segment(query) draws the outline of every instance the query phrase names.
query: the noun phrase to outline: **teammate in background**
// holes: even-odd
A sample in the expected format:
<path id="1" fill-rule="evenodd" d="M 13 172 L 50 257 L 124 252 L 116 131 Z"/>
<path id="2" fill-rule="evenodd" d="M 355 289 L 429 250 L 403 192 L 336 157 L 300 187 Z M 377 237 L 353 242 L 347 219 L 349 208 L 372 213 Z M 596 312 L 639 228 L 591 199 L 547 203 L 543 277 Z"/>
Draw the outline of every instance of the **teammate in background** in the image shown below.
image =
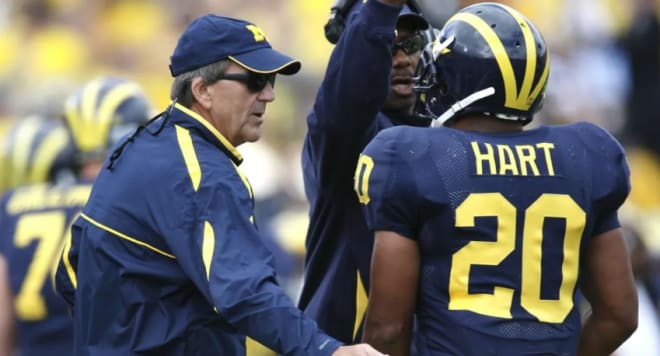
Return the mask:
<path id="1" fill-rule="evenodd" d="M 9 127 L 6 133 L 2 138 L 0 146 L 0 193 L 22 185 L 67 180 L 72 174 L 71 169 L 73 148 L 66 130 L 55 118 L 44 117 L 35 115 L 18 120 Z"/>
<path id="2" fill-rule="evenodd" d="M 199 355 L 203 354 L 246 355 L 246 335 L 280 353 L 287 355 L 382 356 L 368 345 L 343 346 L 320 330 L 314 321 L 304 316 L 278 285 L 273 271 L 272 256 L 264 245 L 255 221 L 252 188 L 238 167 L 243 160 L 236 146 L 259 139 L 267 104 L 275 100 L 274 85 L 277 74 L 293 75 L 300 69 L 300 62 L 272 49 L 263 31 L 254 24 L 240 20 L 209 14 L 195 19 L 183 32 L 170 59 L 170 71 L 174 79 L 171 92 L 172 103 L 163 113 L 119 144 L 104 163 L 85 208 L 73 225 L 71 242 L 65 249 L 57 274 L 58 288 L 74 307 L 74 355 L 109 354 Z"/>
<path id="3" fill-rule="evenodd" d="M 318 322 L 320 327 L 339 340 L 349 343 L 359 339 L 359 330 L 367 303 L 369 268 L 373 238 L 360 211 L 360 205 L 353 192 L 353 173 L 360 151 L 381 129 L 400 124 L 426 126 L 431 121 L 414 118 L 412 110 L 416 99 L 413 90 L 413 78 L 424 42 L 421 31 L 428 27 L 427 21 L 407 7 L 405 0 L 374 0 L 366 2 L 357 1 L 350 13 L 345 29 L 332 53 L 324 79 L 319 89 L 312 111 L 307 118 L 308 129 L 302 153 L 302 163 L 306 195 L 310 205 L 310 223 L 307 233 L 304 283 L 298 306 Z"/>
<path id="4" fill-rule="evenodd" d="M 541 107 L 549 71 L 549 54 L 543 38 L 534 25 L 514 9 L 495 3 L 481 3 L 462 9 L 447 22 L 436 41 L 424 49 L 418 110 L 433 119 L 435 128 L 398 127 L 382 131 L 364 150 L 356 170 L 356 193 L 363 204 L 370 229 L 375 232 L 370 295 L 363 340 L 392 355 L 409 355 L 413 314 L 416 318 L 415 344 L 420 355 L 608 355 L 630 335 L 637 326 L 637 298 L 629 260 L 617 212 L 629 193 L 629 172 L 623 148 L 607 131 L 588 123 L 523 130 Z M 592 313 L 582 326 L 576 303 L 576 292 L 581 291 L 593 305 Z"/>
<path id="5" fill-rule="evenodd" d="M 87 189 L 87 199 L 91 190 L 92 185 L 100 171 L 104 160 L 110 148 L 119 142 L 122 138 L 148 122 L 152 108 L 142 88 L 138 83 L 121 78 L 109 77 L 98 77 L 87 82 L 70 96 L 65 103 L 65 122 L 73 140 L 75 149 L 74 166 L 79 180 L 79 184 Z M 67 258 L 67 253 L 71 247 L 71 239 L 70 228 L 73 219 L 68 222 L 69 228 L 65 237 L 63 249 L 58 250 L 63 253 L 56 263 L 56 276 L 61 274 L 62 278 L 54 278 L 55 288 L 68 304 L 72 303 L 70 295 L 74 292 L 76 284 L 75 276 L 73 272 L 74 267 Z M 82 209 L 87 200 L 86 198 L 78 212 Z"/>
<path id="6" fill-rule="evenodd" d="M 87 82 L 67 99 L 65 106 L 65 121 L 73 139 L 76 150 L 75 165 L 76 171 L 80 179 L 89 182 L 93 182 L 100 171 L 104 160 L 110 149 L 125 136 L 133 132 L 140 126 L 146 123 L 151 115 L 152 108 L 142 87 L 136 82 L 116 77 L 98 77 Z"/>
<path id="7" fill-rule="evenodd" d="M 19 121 L 9 129 L 4 142 L 2 165 L 2 179 L 4 187 L 11 188 L 0 198 L 0 355 L 42 355 L 51 352 L 62 354 L 70 354 L 72 343 L 72 324 L 65 305 L 47 283 L 50 268 L 57 257 L 65 228 L 67 215 L 71 213 L 69 207 L 83 207 L 74 191 L 61 190 L 62 195 L 73 195 L 64 209 L 56 210 L 51 209 L 51 204 L 60 203 L 62 199 L 46 199 L 52 197 L 48 193 L 59 177 L 71 176 L 73 150 L 66 128 L 57 120 L 32 116 Z"/>
<path id="8" fill-rule="evenodd" d="M 47 281 L 50 271 L 57 260 L 72 220 L 83 207 L 89 196 L 92 182 L 98 172 L 99 164 L 112 144 L 122 135 L 148 120 L 150 108 L 140 87 L 132 82 L 111 78 L 100 78 L 91 81 L 73 94 L 66 103 L 65 125 L 49 122 L 34 122 L 30 118 L 21 125 L 36 125 L 14 131 L 22 135 L 10 136 L 10 143 L 18 152 L 12 152 L 13 164 L 11 171 L 14 181 L 30 181 L 39 172 L 50 172 L 50 183 L 26 185 L 6 194 L 0 204 L 0 250 L 6 262 L 0 278 L 9 280 L 1 284 L 3 290 L 9 289 L 9 304 L 3 304 L 2 316 L 15 315 L 19 355 L 71 355 L 73 348 L 73 325 L 68 308 Z M 2 336 L 13 334 L 14 320 L 3 320 Z M 3 339 L 3 352 L 11 349 Z M 29 157 L 29 162 L 19 160 L 20 156 Z M 71 174 L 61 174 L 73 171 L 78 179 Z"/>

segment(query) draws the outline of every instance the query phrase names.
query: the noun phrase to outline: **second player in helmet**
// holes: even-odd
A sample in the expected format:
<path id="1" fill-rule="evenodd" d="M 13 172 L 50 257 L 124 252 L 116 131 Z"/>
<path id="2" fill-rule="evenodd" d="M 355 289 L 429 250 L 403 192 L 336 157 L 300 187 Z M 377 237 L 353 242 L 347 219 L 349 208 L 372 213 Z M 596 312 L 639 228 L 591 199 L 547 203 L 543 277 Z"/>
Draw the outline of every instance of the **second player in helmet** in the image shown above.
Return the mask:
<path id="1" fill-rule="evenodd" d="M 138 83 L 125 79 L 113 77 L 98 77 L 87 82 L 71 95 L 65 103 L 65 120 L 73 141 L 75 149 L 74 161 L 80 184 L 85 184 L 90 189 L 92 184 L 101 170 L 104 160 L 113 146 L 117 145 L 130 134 L 137 130 L 140 125 L 147 123 L 152 110 L 151 106 L 142 88 Z M 78 242 L 68 233 L 55 275 L 55 287 L 60 294 L 68 303 L 72 304 L 77 283 L 76 278 L 77 260 L 68 256 L 77 256 Z"/>
<path id="2" fill-rule="evenodd" d="M 65 120 L 73 139 L 76 150 L 75 159 L 76 165 L 81 176 L 92 179 L 96 177 L 103 161 L 111 147 L 118 143 L 120 139 L 134 131 L 138 126 L 147 122 L 152 110 L 143 89 L 135 82 L 120 78 L 112 77 L 99 77 L 88 82 L 80 88 L 67 99 L 65 106 Z"/>

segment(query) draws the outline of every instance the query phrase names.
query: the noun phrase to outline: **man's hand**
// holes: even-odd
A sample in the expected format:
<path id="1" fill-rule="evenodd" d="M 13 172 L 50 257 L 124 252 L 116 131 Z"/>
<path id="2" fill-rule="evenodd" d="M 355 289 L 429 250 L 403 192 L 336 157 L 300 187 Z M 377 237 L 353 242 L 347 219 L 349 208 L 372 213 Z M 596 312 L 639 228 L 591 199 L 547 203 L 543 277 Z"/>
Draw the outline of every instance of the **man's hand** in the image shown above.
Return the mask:
<path id="1" fill-rule="evenodd" d="M 369 345 L 364 343 L 360 344 L 348 346 L 342 346 L 337 349 L 331 356 L 388 356 L 379 352 Z"/>

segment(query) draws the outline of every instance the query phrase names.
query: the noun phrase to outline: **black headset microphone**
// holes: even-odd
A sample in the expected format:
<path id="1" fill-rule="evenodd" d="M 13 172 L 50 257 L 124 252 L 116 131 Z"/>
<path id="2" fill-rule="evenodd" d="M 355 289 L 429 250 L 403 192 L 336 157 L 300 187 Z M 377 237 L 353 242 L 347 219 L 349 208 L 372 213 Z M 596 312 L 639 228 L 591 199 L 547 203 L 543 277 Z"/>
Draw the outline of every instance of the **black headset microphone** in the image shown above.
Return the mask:
<path id="1" fill-rule="evenodd" d="M 333 44 L 336 44 L 340 37 L 345 27 L 346 18 L 350 10 L 358 0 L 335 0 L 331 8 L 328 21 L 324 27 L 325 36 L 328 41 Z M 420 13 L 420 9 L 415 0 L 409 0 L 405 2 L 413 12 Z"/>

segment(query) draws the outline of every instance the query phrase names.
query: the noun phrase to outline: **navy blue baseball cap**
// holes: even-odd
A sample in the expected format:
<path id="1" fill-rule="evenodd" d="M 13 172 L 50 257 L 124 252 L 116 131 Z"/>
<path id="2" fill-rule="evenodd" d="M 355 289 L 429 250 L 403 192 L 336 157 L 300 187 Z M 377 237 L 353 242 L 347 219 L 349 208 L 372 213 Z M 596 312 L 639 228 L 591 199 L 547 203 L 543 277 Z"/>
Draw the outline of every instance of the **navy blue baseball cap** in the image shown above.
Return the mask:
<path id="1" fill-rule="evenodd" d="M 229 59 L 248 70 L 257 73 L 276 73 L 288 75 L 297 73 L 301 67 L 301 62 L 273 49 L 269 43 L 264 33 L 260 28 L 253 24 L 242 20 L 219 16 L 212 14 L 208 14 L 197 18 L 187 27 L 179 39 L 176 47 L 170 59 L 170 71 L 173 77 L 224 59 Z"/>
<path id="2" fill-rule="evenodd" d="M 414 30 L 426 30 L 429 26 L 428 21 L 420 14 L 414 11 L 406 4 L 404 4 L 401 9 L 398 17 L 397 24 L 407 24 L 411 26 Z M 360 9 L 364 5 L 365 1 L 356 1 L 349 11 L 347 18 L 354 16 Z"/>
<path id="3" fill-rule="evenodd" d="M 411 10 L 408 5 L 404 4 L 399 14 L 397 23 L 407 23 L 411 25 L 414 29 L 419 30 L 424 30 L 428 29 L 429 25 L 426 19 L 420 14 Z"/>

